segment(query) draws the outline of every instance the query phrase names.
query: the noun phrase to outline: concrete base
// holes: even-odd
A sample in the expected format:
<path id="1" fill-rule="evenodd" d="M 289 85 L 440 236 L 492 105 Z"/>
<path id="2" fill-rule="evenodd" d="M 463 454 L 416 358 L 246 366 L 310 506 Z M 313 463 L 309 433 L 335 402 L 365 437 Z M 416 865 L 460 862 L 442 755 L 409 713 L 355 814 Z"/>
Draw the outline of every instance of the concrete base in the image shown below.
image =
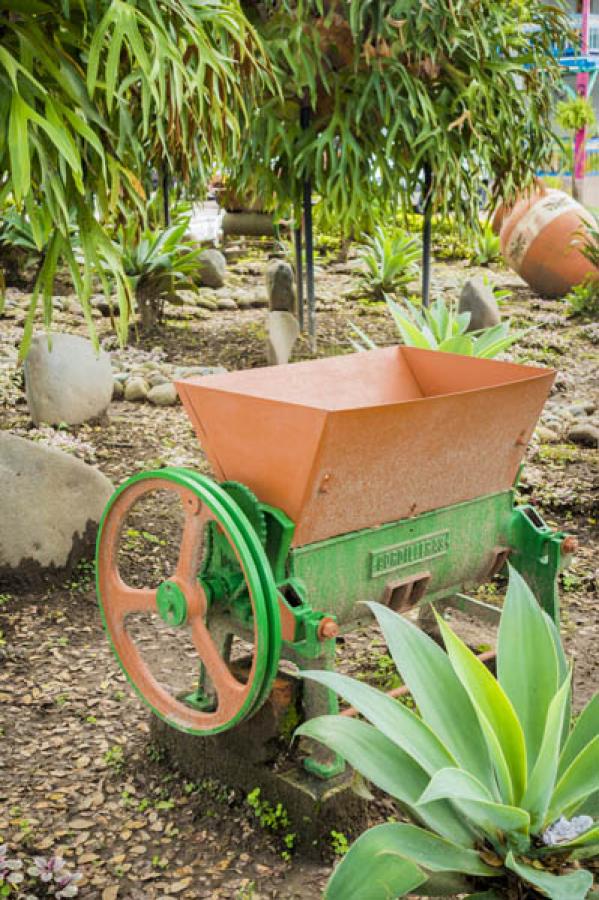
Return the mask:
<path id="1" fill-rule="evenodd" d="M 315 859 L 330 855 L 331 830 L 342 832 L 350 839 L 358 836 L 367 825 L 367 802 L 352 791 L 352 770 L 326 782 L 309 774 L 302 767 L 300 750 L 290 747 L 291 734 L 298 723 L 297 710 L 297 682 L 278 677 L 270 698 L 252 719 L 223 734 L 205 737 L 196 737 L 177 731 L 155 717 L 151 720 L 152 740 L 164 750 L 170 762 L 188 778 L 197 782 L 210 778 L 246 794 L 259 786 L 262 799 L 274 805 L 281 803 L 288 813 L 290 824 L 288 830 L 296 834 L 295 849 Z"/>

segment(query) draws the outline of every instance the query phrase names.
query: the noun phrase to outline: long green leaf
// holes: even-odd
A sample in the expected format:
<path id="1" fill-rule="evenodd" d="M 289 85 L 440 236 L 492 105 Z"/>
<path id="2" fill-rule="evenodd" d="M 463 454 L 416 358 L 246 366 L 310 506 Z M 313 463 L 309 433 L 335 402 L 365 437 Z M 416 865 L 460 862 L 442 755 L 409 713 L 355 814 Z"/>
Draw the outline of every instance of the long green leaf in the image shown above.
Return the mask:
<path id="1" fill-rule="evenodd" d="M 559 761 L 558 773 L 560 777 L 579 754 L 593 739 L 599 735 L 599 692 L 588 703 L 580 714 L 563 748 Z"/>
<path id="2" fill-rule="evenodd" d="M 341 755 L 366 779 L 407 806 L 411 813 L 439 834 L 452 839 L 458 838 L 465 846 L 472 843 L 472 836 L 448 802 L 440 801 L 422 806 L 415 810 L 416 805 L 429 780 L 423 769 L 406 753 L 372 726 L 351 718 L 340 716 L 322 716 L 307 721 L 297 729 L 296 734 L 317 740 Z"/>
<path id="3" fill-rule="evenodd" d="M 523 731 L 512 704 L 498 682 L 485 666 L 453 632 L 442 618 L 438 617 L 439 626 L 453 667 L 468 693 L 477 712 L 495 762 L 497 774 L 502 780 L 501 787 L 504 801 L 511 804 L 519 804 L 526 788 L 527 775 L 526 749 Z M 509 783 L 505 784 L 505 766 L 509 775 Z"/>
<path id="4" fill-rule="evenodd" d="M 499 683 L 509 698 L 522 726 L 525 736 L 529 774 L 535 764 L 544 737 L 549 706 L 559 687 L 557 654 L 550 628 L 539 604 L 519 572 L 510 566 L 509 582 L 500 622 L 497 645 L 497 676 Z"/>
<path id="5" fill-rule="evenodd" d="M 302 672 L 303 676 L 324 685 L 337 693 L 369 720 L 378 730 L 413 758 L 430 776 L 440 769 L 457 765 L 455 759 L 424 721 L 411 710 L 382 692 L 362 682 L 339 673 L 320 670 Z"/>
<path id="6" fill-rule="evenodd" d="M 516 861 L 512 853 L 508 853 L 505 862 L 506 867 L 513 871 L 526 881 L 536 887 L 553 900 L 584 900 L 593 884 L 593 877 L 591 873 L 585 870 L 579 870 L 570 874 L 557 876 L 549 872 L 545 872 L 526 864 Z"/>
<path id="7" fill-rule="evenodd" d="M 435 773 L 419 801 L 426 804 L 441 799 L 451 800 L 477 827 L 482 829 L 488 834 L 498 837 L 501 833 L 519 832 L 527 838 L 531 818 L 524 809 L 506 805 L 495 802 L 487 789 L 476 779 L 464 770 L 449 768 Z"/>
<path id="8" fill-rule="evenodd" d="M 555 820 L 559 815 L 567 815 L 587 798 L 599 790 L 599 735 L 589 742 L 585 747 L 576 757 L 560 778 L 551 798 L 550 805 L 546 818 L 548 824 Z"/>
<path id="9" fill-rule="evenodd" d="M 555 784 L 557 775 L 561 736 L 564 718 L 570 693 L 571 682 L 569 676 L 550 703 L 546 719 L 545 732 L 528 782 L 526 791 L 522 801 L 522 806 L 529 811 L 531 818 L 531 828 L 534 833 L 543 825 Z"/>
<path id="10" fill-rule="evenodd" d="M 396 666 L 404 681 L 409 686 L 417 706 L 424 720 L 462 767 L 473 774 L 488 788 L 493 792 L 495 782 L 486 742 L 472 703 L 465 689 L 453 669 L 447 655 L 433 640 L 405 618 L 380 604 L 368 604 L 378 621 Z"/>
<path id="11" fill-rule="evenodd" d="M 369 830 L 360 836 L 334 870 L 326 888 L 325 895 L 326 900 L 394 900 L 409 893 L 427 880 L 427 876 L 419 866 L 395 853 L 390 851 L 390 842 L 389 825 L 382 825 Z"/>

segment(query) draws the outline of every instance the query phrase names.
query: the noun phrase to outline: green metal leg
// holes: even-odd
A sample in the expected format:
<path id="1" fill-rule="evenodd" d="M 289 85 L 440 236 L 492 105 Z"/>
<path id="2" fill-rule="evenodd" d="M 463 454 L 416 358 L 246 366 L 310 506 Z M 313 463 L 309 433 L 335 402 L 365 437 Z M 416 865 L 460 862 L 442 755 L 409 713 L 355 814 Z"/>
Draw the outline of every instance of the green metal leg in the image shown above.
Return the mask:
<path id="1" fill-rule="evenodd" d="M 306 679 L 303 683 L 303 705 L 305 718 L 309 719 L 323 715 L 336 715 L 339 711 L 339 705 L 337 695 L 328 688 Z M 342 773 L 345 768 L 345 762 L 341 756 L 333 753 L 325 747 L 317 742 L 309 740 L 308 744 L 310 749 L 310 754 L 304 761 L 304 767 L 310 773 L 322 779 L 330 779 Z M 323 654 L 317 658 L 308 658 L 296 656 L 296 661 L 300 669 L 319 669 L 334 670 L 335 664 L 335 639 L 323 642 Z"/>
<path id="2" fill-rule="evenodd" d="M 558 580 L 559 572 L 569 563 L 570 555 L 563 551 L 573 539 L 560 532 L 553 532 L 533 507 L 519 507 L 514 513 L 512 524 L 512 551 L 509 562 L 517 569 L 528 584 L 543 608 L 559 627 L 560 614 Z"/>

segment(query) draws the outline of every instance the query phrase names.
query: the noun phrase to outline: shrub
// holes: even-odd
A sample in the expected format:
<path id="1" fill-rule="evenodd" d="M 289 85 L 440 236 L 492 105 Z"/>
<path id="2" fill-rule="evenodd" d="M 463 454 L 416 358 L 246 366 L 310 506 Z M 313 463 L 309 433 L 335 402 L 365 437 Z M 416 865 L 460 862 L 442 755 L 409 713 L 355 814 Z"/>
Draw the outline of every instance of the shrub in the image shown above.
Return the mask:
<path id="1" fill-rule="evenodd" d="M 120 246 L 123 268 L 136 298 L 143 330 L 151 330 L 162 319 L 165 299 L 177 300 L 176 290 L 186 288 L 195 289 L 196 285 L 192 277 L 198 272 L 200 265 L 198 258 L 201 248 L 182 239 L 189 223 L 186 220 L 162 231 L 144 231 L 139 238 L 125 232 L 121 233 Z"/>
<path id="2" fill-rule="evenodd" d="M 361 257 L 367 268 L 365 279 L 369 288 L 381 299 L 388 293 L 396 291 L 413 279 L 417 272 L 421 254 L 421 245 L 419 239 L 399 228 L 385 229 L 378 225 L 373 235 L 366 238 L 361 253 Z"/>
<path id="3" fill-rule="evenodd" d="M 492 358 L 509 347 L 521 337 L 523 332 L 510 333 L 509 323 L 503 322 L 477 332 L 466 333 L 471 317 L 470 312 L 458 313 L 454 303 L 447 304 L 444 299 L 437 299 L 428 307 L 417 308 L 407 299 L 400 305 L 387 296 L 387 303 L 404 344 L 425 349 L 442 351 L 483 358 Z M 350 339 L 352 346 L 359 351 L 376 348 L 374 342 L 354 324 L 353 328 L 360 340 Z"/>
<path id="4" fill-rule="evenodd" d="M 342 716 L 323 716 L 304 723 L 296 733 L 318 740 L 346 759 L 361 775 L 398 800 L 412 821 L 383 824 L 370 829 L 356 841 L 334 871 L 326 891 L 327 900 L 382 900 L 412 893 L 429 896 L 462 893 L 486 899 L 549 897 L 555 900 L 581 900 L 589 895 L 594 877 L 578 863 L 599 854 L 599 823 L 594 821 L 599 793 L 599 694 L 593 698 L 570 729 L 571 676 L 557 630 L 519 574 L 512 569 L 498 634 L 496 679 L 439 616 L 438 621 L 447 652 L 406 619 L 380 604 L 370 603 L 400 674 L 412 691 L 418 714 L 365 684 L 337 672 L 309 671 L 304 675 L 337 692 L 372 724 Z"/>
<path id="5" fill-rule="evenodd" d="M 491 225 L 486 223 L 481 232 L 477 237 L 476 242 L 476 252 L 473 261 L 476 265 L 486 266 L 493 262 L 497 261 L 501 256 L 499 236 L 495 234 Z"/>
<path id="6" fill-rule="evenodd" d="M 565 297 L 568 307 L 568 315 L 572 317 L 578 317 L 590 319 L 599 319 L 599 282 L 597 278 L 592 276 L 586 278 L 579 284 L 574 287 Z"/>

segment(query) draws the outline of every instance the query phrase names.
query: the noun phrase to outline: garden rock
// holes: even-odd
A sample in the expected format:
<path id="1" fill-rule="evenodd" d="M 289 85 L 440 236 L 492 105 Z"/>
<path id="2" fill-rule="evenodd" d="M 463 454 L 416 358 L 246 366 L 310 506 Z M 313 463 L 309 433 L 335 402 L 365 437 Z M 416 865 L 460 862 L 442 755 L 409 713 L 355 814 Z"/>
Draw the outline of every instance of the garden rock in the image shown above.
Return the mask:
<path id="1" fill-rule="evenodd" d="M 98 522 L 113 489 L 111 482 L 98 470 L 62 451 L 0 431 L 0 476 L 4 508 L 11 513 L 0 516 L 0 586 L 29 585 L 42 582 L 70 570 L 85 553 L 91 555 Z"/>
<path id="2" fill-rule="evenodd" d="M 149 389 L 148 384 L 144 378 L 138 376 L 134 376 L 128 380 L 125 386 L 124 394 L 125 400 L 132 401 L 141 401 L 146 399 Z"/>
<path id="3" fill-rule="evenodd" d="M 154 387 L 152 387 L 147 396 L 147 398 L 152 404 L 160 406 L 171 406 L 176 404 L 178 399 L 177 391 L 174 384 L 170 383 L 159 384 Z"/>
<path id="4" fill-rule="evenodd" d="M 25 382 L 28 407 L 34 424 L 79 424 L 102 416 L 109 404 L 113 393 L 113 378 L 109 354 L 101 350 L 97 354 L 91 342 L 83 337 L 70 334 L 52 334 L 50 350 L 46 335 L 35 335 L 25 364 Z"/>
<path id="5" fill-rule="evenodd" d="M 233 299 L 229 298 L 222 297 L 217 300 L 217 308 L 220 310 L 235 310 L 238 308 L 237 304 Z"/>
<path id="6" fill-rule="evenodd" d="M 283 311 L 291 314 L 295 313 L 296 298 L 294 272 L 290 264 L 284 260 L 278 259 L 272 259 L 266 269 L 266 280 L 268 304 L 271 311 Z"/>
<path id="7" fill-rule="evenodd" d="M 559 437 L 557 433 L 551 429 L 545 426 L 539 425 L 535 430 L 535 434 L 539 441 L 543 443 L 555 443 L 559 441 Z"/>
<path id="8" fill-rule="evenodd" d="M 124 394 L 124 389 L 123 382 L 115 379 L 113 383 L 113 389 L 112 400 L 119 400 L 123 398 Z"/>
<path id="9" fill-rule="evenodd" d="M 267 360 L 270 365 L 279 365 L 288 363 L 294 345 L 299 333 L 299 325 L 295 317 L 290 312 L 272 311 L 268 315 L 267 327 L 268 331 L 267 352 Z"/>
<path id="10" fill-rule="evenodd" d="M 599 447 L 599 428 L 589 423 L 587 424 L 578 424 L 569 430 L 567 436 L 567 441 L 586 447 L 595 448 Z"/>
<path id="11" fill-rule="evenodd" d="M 200 284 L 211 288 L 218 289 L 224 285 L 226 266 L 226 260 L 222 253 L 215 249 L 211 248 L 203 251 L 199 256 L 199 262 L 200 266 L 199 275 Z"/>
<path id="12" fill-rule="evenodd" d="M 476 331 L 499 324 L 500 320 L 500 314 L 495 296 L 490 284 L 486 283 L 482 275 L 478 275 L 465 282 L 460 295 L 459 304 L 459 313 L 471 312 L 471 319 L 467 331 Z"/>

